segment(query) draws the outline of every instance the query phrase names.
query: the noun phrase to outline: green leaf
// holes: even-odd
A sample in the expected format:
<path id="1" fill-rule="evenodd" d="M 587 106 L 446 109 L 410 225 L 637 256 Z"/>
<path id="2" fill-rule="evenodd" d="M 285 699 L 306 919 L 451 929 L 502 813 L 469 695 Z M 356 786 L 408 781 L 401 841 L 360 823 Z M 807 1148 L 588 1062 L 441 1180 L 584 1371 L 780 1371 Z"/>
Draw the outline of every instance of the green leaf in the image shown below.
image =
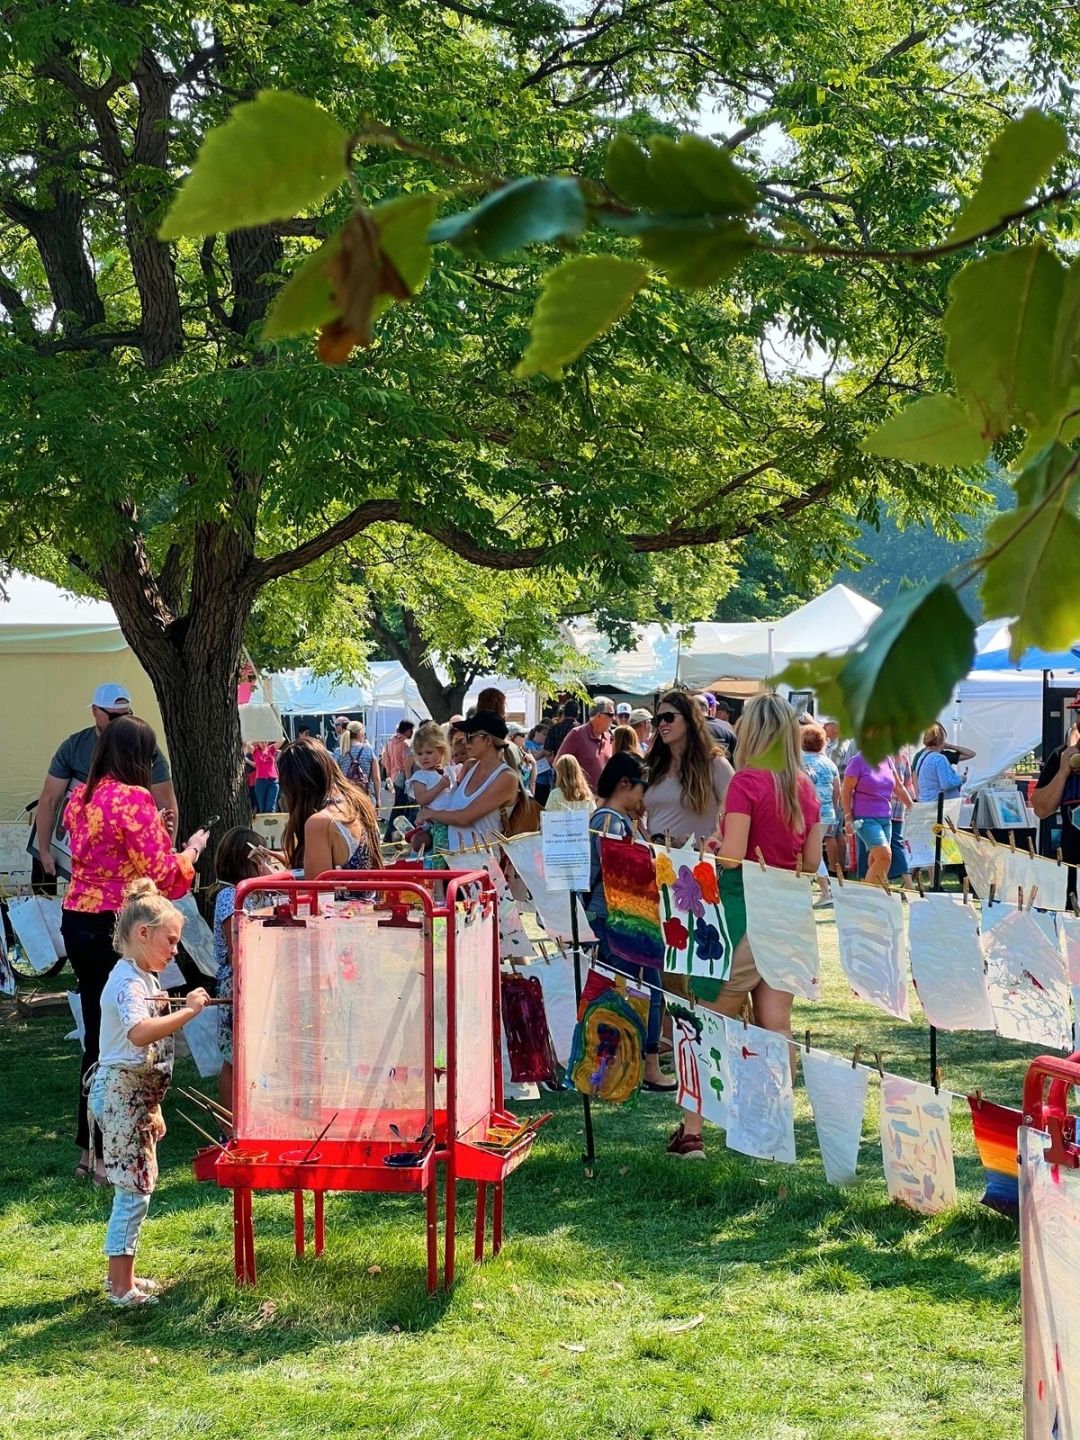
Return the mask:
<path id="1" fill-rule="evenodd" d="M 1004 434 L 1014 420 L 1020 423 L 1046 422 L 1056 415 L 1065 399 L 1064 373 L 1068 370 L 1055 353 L 1055 345 L 1072 343 L 1071 335 L 1054 342 L 1065 289 L 1066 270 L 1040 243 L 994 254 L 964 267 L 950 283 L 950 303 L 944 322 L 947 338 L 947 361 L 957 387 L 969 406 L 983 417 L 983 433 L 991 437 Z"/>
<path id="2" fill-rule="evenodd" d="M 734 270 L 755 245 L 753 237 L 742 222 L 696 220 L 643 226 L 639 229 L 640 249 L 655 265 L 666 273 L 673 284 L 685 288 L 703 288 L 713 284 Z"/>
<path id="3" fill-rule="evenodd" d="M 687 134 L 675 141 L 661 134 L 650 137 L 648 154 L 629 136 L 621 133 L 610 142 L 605 157 L 605 182 L 623 202 L 646 210 L 678 216 L 731 215 L 751 211 L 758 200 L 758 189 L 751 179 L 736 165 L 727 151 L 700 136 Z"/>
<path id="4" fill-rule="evenodd" d="M 964 205 L 948 236 L 950 241 L 961 241 L 991 230 L 1005 218 L 1020 209 L 1067 147 L 1067 136 L 1059 122 L 1035 109 L 1028 109 L 1021 118 L 1006 125 L 991 145 L 976 192 Z"/>
<path id="5" fill-rule="evenodd" d="M 1075 582 L 1077 558 L 1080 553 L 1080 480 L 1070 472 L 1078 457 L 1060 446 L 1053 446 L 1026 469 L 1016 488 L 1026 502 L 1017 510 L 1001 516 L 987 529 L 985 541 L 989 555 L 979 596 L 988 615 L 1018 614 L 1011 628 L 1011 657 L 1017 661 L 1027 648 L 1063 649 L 1073 644 L 1080 633 L 1080 589 Z"/>
<path id="6" fill-rule="evenodd" d="M 864 452 L 889 458 L 942 466 L 974 466 L 985 460 L 991 448 L 991 440 L 982 434 L 980 423 L 954 395 L 933 395 L 920 398 L 889 418 L 861 443 Z"/>
<path id="7" fill-rule="evenodd" d="M 842 732 L 849 735 L 855 731 L 848 709 L 846 697 L 839 683 L 839 677 L 849 657 L 845 655 L 833 656 L 823 654 L 811 659 L 794 661 L 778 676 L 776 682 L 798 691 L 810 689 L 814 691 L 817 698 L 819 712 L 836 720 Z"/>
<path id="8" fill-rule="evenodd" d="M 330 114 L 313 102 L 289 93 L 263 90 L 253 101 L 237 105 L 226 122 L 208 133 L 190 173 L 172 203 L 158 233 L 163 240 L 212 234 L 288 218 L 315 204 L 346 178 L 347 133 Z"/>
<path id="9" fill-rule="evenodd" d="M 336 257 L 340 247 L 340 231 L 330 237 L 304 260 L 277 294 L 267 314 L 261 333 L 262 341 L 274 341 L 310 334 L 326 325 L 340 314 L 326 266 Z"/>
<path id="10" fill-rule="evenodd" d="M 951 585 L 941 582 L 901 594 L 874 622 L 858 650 L 848 659 L 839 677 L 860 749 L 869 762 L 874 764 L 913 739 L 938 716 L 948 702 L 957 681 L 968 673 L 975 655 L 974 624 Z"/>
<path id="11" fill-rule="evenodd" d="M 586 204 L 577 180 L 560 177 L 542 179 L 526 177 L 502 187 L 468 211 L 450 216 L 431 226 L 428 237 L 432 243 L 448 242 L 461 249 L 477 251 L 490 259 L 500 258 L 529 244 L 576 238 L 584 229 L 587 217 Z"/>
<path id="12" fill-rule="evenodd" d="M 548 273 L 533 316 L 530 342 L 514 374 L 520 379 L 540 372 L 555 380 L 561 377 L 563 367 L 577 357 L 592 341 L 611 327 L 629 308 L 637 292 L 648 278 L 649 271 L 639 263 L 607 255 L 591 255 L 571 258 Z"/>
<path id="13" fill-rule="evenodd" d="M 411 295 L 415 295 L 424 285 L 431 267 L 432 250 L 428 235 L 441 196 L 438 192 L 403 196 L 375 206 L 371 211 L 380 231 L 380 249 L 391 261 Z M 393 303 L 390 295 L 382 294 L 374 302 L 372 319 L 376 318 Z"/>

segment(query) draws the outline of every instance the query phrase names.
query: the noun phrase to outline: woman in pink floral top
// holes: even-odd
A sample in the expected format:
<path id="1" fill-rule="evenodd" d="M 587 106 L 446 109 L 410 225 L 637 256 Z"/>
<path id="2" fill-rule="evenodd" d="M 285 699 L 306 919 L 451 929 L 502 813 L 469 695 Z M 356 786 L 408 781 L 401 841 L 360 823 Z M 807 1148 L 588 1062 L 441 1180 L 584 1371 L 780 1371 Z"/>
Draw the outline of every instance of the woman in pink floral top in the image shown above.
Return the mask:
<path id="1" fill-rule="evenodd" d="M 119 717 L 100 733 L 85 785 L 75 789 L 65 811 L 72 861 L 72 877 L 64 898 L 62 928 L 68 957 L 78 982 L 84 1029 L 76 1137 L 83 1154 L 75 1174 L 97 1177 L 101 1168 L 90 1156 L 83 1079 L 98 1059 L 101 993 L 118 957 L 111 943 L 115 917 L 123 905 L 125 888 L 135 879 L 148 875 L 163 894 L 174 900 L 191 890 L 195 865 L 209 838 L 204 830 L 196 831 L 182 852 L 175 854 L 166 824 L 150 793 L 151 770 L 156 741 L 151 727 L 136 717 Z"/>

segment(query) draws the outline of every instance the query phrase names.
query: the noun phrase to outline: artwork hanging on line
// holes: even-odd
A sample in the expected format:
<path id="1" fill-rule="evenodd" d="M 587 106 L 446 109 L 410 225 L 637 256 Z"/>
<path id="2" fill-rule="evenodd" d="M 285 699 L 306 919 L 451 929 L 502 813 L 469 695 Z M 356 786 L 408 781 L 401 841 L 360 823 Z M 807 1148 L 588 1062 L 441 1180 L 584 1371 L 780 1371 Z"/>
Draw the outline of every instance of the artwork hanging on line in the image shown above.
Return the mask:
<path id="1" fill-rule="evenodd" d="M 983 902 L 988 901 L 992 889 L 999 898 L 1003 895 L 1004 869 L 1003 847 L 998 846 L 990 837 L 978 837 L 966 831 L 958 831 L 951 836 L 959 850 L 971 887 Z"/>
<path id="2" fill-rule="evenodd" d="M 1067 969 L 1072 998 L 1074 1014 L 1073 1027 L 1073 1050 L 1080 1050 L 1080 917 L 1070 914 L 1061 913 L 1058 917 L 1061 935 L 1065 949 Z"/>
<path id="3" fill-rule="evenodd" d="M 491 851 L 479 851 L 469 859 L 469 867 L 485 870 L 490 877 L 496 892 L 498 904 L 499 951 L 501 959 L 528 960 L 536 958 L 536 951 L 525 930 L 519 910 L 504 876 L 497 856 Z"/>
<path id="4" fill-rule="evenodd" d="M 565 941 L 572 940 L 571 894 L 569 890 L 553 890 L 548 888 L 544 875 L 541 834 L 537 833 L 515 836 L 501 841 L 501 848 L 517 872 L 527 891 L 543 928 L 552 938 Z M 596 940 L 582 905 L 577 903 L 578 937 L 582 943 Z"/>
<path id="5" fill-rule="evenodd" d="M 676 1105 L 698 1114 L 721 1128 L 726 1128 L 729 1079 L 727 1065 L 727 1032 L 723 1016 L 701 1007 L 689 1009 L 679 1003 L 670 1003 L 668 1007 L 675 1031 L 678 1086 Z"/>
<path id="6" fill-rule="evenodd" d="M 553 1085 L 557 1083 L 557 1063 L 553 1043 L 548 1026 L 541 983 L 536 977 L 519 974 L 503 974 L 501 978 L 502 1021 L 510 1067 L 510 1078 L 514 1083 L 542 1081 Z"/>
<path id="7" fill-rule="evenodd" d="M 799 1055 L 827 1180 L 834 1185 L 849 1185 L 855 1181 L 870 1074 L 866 1068 L 820 1050 L 800 1048 Z"/>
<path id="8" fill-rule="evenodd" d="M 747 934 L 758 973 L 773 987 L 815 1002 L 820 998 L 820 965 L 816 927 L 811 900 L 812 877 L 772 867 L 767 868 L 748 860 L 741 867 L 746 906 Z"/>
<path id="9" fill-rule="evenodd" d="M 1016 1219 L 1019 1210 L 1018 1169 L 1018 1130 L 1023 1118 L 1020 1111 L 989 1102 L 978 1095 L 968 1095 L 975 1141 L 986 1176 L 986 1186 L 980 1203 Z"/>
<path id="10" fill-rule="evenodd" d="M 1024 1411 L 1026 1436 L 1056 1440 L 1074 1436 L 1076 1416 L 1080 1415 L 1080 1172 L 1046 1161 L 1047 1134 L 1023 1125 L 1018 1132 L 1020 1161 L 1021 1306 L 1024 1347 Z"/>
<path id="11" fill-rule="evenodd" d="M 665 971 L 723 982 L 730 973 L 733 948 L 721 901 L 716 864 L 714 857 L 702 855 L 691 847 L 673 850 L 653 846 L 655 861 L 655 879 L 660 899 Z"/>
<path id="12" fill-rule="evenodd" d="M 648 996 L 624 984 L 620 985 L 592 970 L 584 986 L 564 1084 L 592 1097 L 622 1103 L 636 1096 L 644 1079 L 646 1035 L 649 1003 Z"/>
<path id="13" fill-rule="evenodd" d="M 1026 900 L 1032 890 L 1036 890 L 1035 905 L 1041 910 L 1064 911 L 1067 906 L 1067 883 L 1069 867 L 1052 859 L 1032 854 L 1018 845 L 1015 850 L 1003 846 L 1003 889 L 997 893 L 1000 899 L 1015 900 L 1018 889 L 1022 889 Z"/>
<path id="14" fill-rule="evenodd" d="M 937 854 L 937 836 L 935 830 L 938 809 L 937 801 L 917 803 L 909 808 L 904 818 L 903 839 L 908 852 L 909 867 L 912 871 L 932 868 Z M 947 828 L 942 838 L 941 862 L 945 865 L 962 863 L 961 853 Z M 958 824 L 962 802 L 958 797 L 944 802 L 943 819 Z"/>
<path id="15" fill-rule="evenodd" d="M 951 1095 L 924 1084 L 886 1073 L 882 1078 L 880 1089 L 880 1124 L 883 1161 L 889 1196 L 893 1200 L 922 1214 L 935 1214 L 956 1204 L 957 1198 L 949 1108 Z"/>
<path id="16" fill-rule="evenodd" d="M 996 1027 L 985 975 L 985 965 L 977 906 L 953 895 L 932 893 L 910 902 L 908 913 L 908 937 L 912 975 L 918 997 L 930 1024 L 945 1030 L 993 1031 Z"/>
<path id="17" fill-rule="evenodd" d="M 1051 941 L 1037 915 L 1010 906 L 1001 908 L 1009 912 L 993 922 L 983 939 L 987 965 L 987 981 L 998 1035 L 1062 1051 L 1069 1049 L 1071 1038 L 1070 1007 L 1071 998 L 1065 959 L 1060 945 Z"/>
<path id="18" fill-rule="evenodd" d="M 648 845 L 600 837 L 601 868 L 607 912 L 606 935 L 611 951 L 622 960 L 635 965 L 662 968 L 664 961 L 664 943 L 660 920 L 659 900 L 652 849 Z"/>
<path id="19" fill-rule="evenodd" d="M 540 963 L 529 969 L 541 982 L 549 1031 L 559 1063 L 566 1065 L 569 1056 L 576 1024 L 577 1000 L 575 989 L 573 962 L 569 955 L 559 952 L 547 957 Z"/>
<path id="20" fill-rule="evenodd" d="M 788 1163 L 795 1163 L 794 1106 L 790 1065 L 789 1042 L 786 1036 L 724 1017 L 727 1043 L 726 1058 L 728 1085 L 726 1113 L 727 1144 L 729 1148 L 754 1157 Z"/>
<path id="21" fill-rule="evenodd" d="M 853 991 L 857 996 L 898 1019 L 910 1020 L 905 960 L 904 907 L 900 895 L 875 886 L 850 883 L 832 886 L 841 966 Z"/>

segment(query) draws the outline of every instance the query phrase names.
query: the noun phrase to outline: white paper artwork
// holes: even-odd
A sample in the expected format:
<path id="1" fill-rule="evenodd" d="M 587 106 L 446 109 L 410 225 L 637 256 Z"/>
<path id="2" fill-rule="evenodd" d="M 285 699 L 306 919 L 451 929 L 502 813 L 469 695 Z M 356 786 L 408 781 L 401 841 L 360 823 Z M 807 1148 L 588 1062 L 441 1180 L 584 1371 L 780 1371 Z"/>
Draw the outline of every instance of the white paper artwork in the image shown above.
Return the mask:
<path id="1" fill-rule="evenodd" d="M 556 954 L 547 961 L 530 968 L 528 974 L 539 979 L 542 987 L 545 1012 L 557 1059 L 565 1066 L 569 1057 L 576 1021 L 577 1004 L 572 957 L 564 954 Z"/>
<path id="2" fill-rule="evenodd" d="M 1050 1136 L 1038 1130 L 1022 1126 L 1018 1133 L 1020 1159 L 1021 1306 L 1024 1347 L 1024 1399 L 1025 1435 L 1031 1440 L 1069 1440 L 1076 1436 L 1080 1407 L 1080 1171 L 1053 1164 L 1044 1159 Z"/>
<path id="3" fill-rule="evenodd" d="M 978 839 L 967 831 L 957 831 L 952 837 L 961 853 L 964 865 L 971 887 L 983 902 L 988 900 L 992 886 L 997 897 L 1001 898 L 1003 894 L 1004 870 L 1004 855 L 1008 848 L 997 845 L 990 837 Z"/>
<path id="4" fill-rule="evenodd" d="M 746 860 L 742 867 L 747 919 L 747 934 L 758 973 L 774 988 L 814 1001 L 820 998 L 820 964 L 816 926 L 811 901 L 813 877 L 771 867 L 763 870 L 759 864 Z"/>
<path id="5" fill-rule="evenodd" d="M 1037 908 L 1054 911 L 1065 911 L 1067 903 L 1067 882 L 1069 867 L 1049 858 L 1031 855 L 1026 849 L 1003 847 L 1004 880 L 1002 890 L 998 891 L 998 897 L 1011 902 L 1016 900 L 1018 887 L 1023 890 L 1025 905 L 1030 904 L 1030 893 L 1034 887 L 1037 891 L 1034 903 Z"/>
<path id="6" fill-rule="evenodd" d="M 937 822 L 937 800 L 930 802 L 915 803 L 906 813 L 904 821 L 903 838 L 908 851 L 909 866 L 911 870 L 931 868 L 935 863 L 937 837 L 933 829 Z M 944 818 L 958 824 L 962 801 L 958 798 L 945 801 L 943 813 Z M 943 845 L 943 862 L 948 863 L 945 858 Z"/>
<path id="7" fill-rule="evenodd" d="M 500 959 L 530 960 L 536 958 L 536 952 L 525 931 L 518 908 L 501 869 L 498 858 L 490 851 L 480 851 L 470 859 L 470 868 L 484 869 L 491 877 L 498 900 L 498 914 Z"/>
<path id="8" fill-rule="evenodd" d="M 727 1061 L 728 1038 L 724 1017 L 700 1007 L 692 1011 L 677 1003 L 672 1009 L 679 1086 L 676 1101 L 678 1106 L 700 1115 L 722 1129 L 727 1126 L 727 1100 L 730 1083 Z"/>
<path id="9" fill-rule="evenodd" d="M 947 1091 L 936 1092 L 933 1087 L 887 1073 L 882 1079 L 880 1089 L 880 1116 L 883 1163 L 890 1198 L 920 1213 L 933 1214 L 957 1204 L 957 1197 L 949 1110 L 950 1096 Z"/>
<path id="10" fill-rule="evenodd" d="M 217 967 L 213 952 L 213 932 L 199 911 L 193 894 L 190 893 L 173 902 L 184 918 L 180 944 L 201 973 L 210 978 L 216 977 Z"/>
<path id="11" fill-rule="evenodd" d="M 729 1148 L 754 1157 L 790 1163 L 795 1163 L 794 1110 L 788 1039 L 780 1034 L 725 1017 L 728 1085 L 726 1114 L 727 1144 Z"/>
<path id="12" fill-rule="evenodd" d="M 1058 949 L 1063 945 L 1059 929 L 1061 917 L 1057 912 L 1036 910 L 1029 912 L 1032 918 L 1052 946 Z M 1017 904 L 998 903 L 984 904 L 982 908 L 981 927 L 982 936 L 986 937 L 993 928 L 1008 916 L 1017 912 Z"/>
<path id="13" fill-rule="evenodd" d="M 1009 908 L 1011 912 L 995 923 L 984 938 L 988 985 L 998 1033 L 1004 1037 L 1059 1050 L 1068 1050 L 1071 1041 L 1070 996 L 1066 963 L 1060 946 L 1051 943 L 1034 914 Z"/>
<path id="14" fill-rule="evenodd" d="M 1065 951 L 1068 976 L 1071 989 L 1074 1012 L 1073 1027 L 1073 1051 L 1080 1049 L 1080 917 L 1064 913 L 1057 916 Z"/>
<path id="15" fill-rule="evenodd" d="M 911 969 L 917 993 L 930 1024 L 945 1030 L 995 1031 L 996 1025 L 985 976 L 985 963 L 980 934 L 978 909 L 974 903 L 965 904 L 961 898 L 944 894 L 927 894 L 924 898 L 910 901 L 908 934 Z"/>
<path id="16" fill-rule="evenodd" d="M 827 1180 L 834 1185 L 849 1185 L 855 1180 L 870 1073 L 864 1066 L 854 1066 L 848 1061 L 820 1050 L 799 1048 L 799 1055 L 806 1089 L 813 1113 L 816 1131 Z"/>
<path id="17" fill-rule="evenodd" d="M 897 1019 L 910 1020 L 905 961 L 904 908 L 900 896 L 870 885 L 848 883 L 832 886 L 841 966 L 855 994 Z"/>
<path id="18" fill-rule="evenodd" d="M 520 877 L 528 892 L 541 924 L 551 937 L 567 941 L 572 938 L 571 915 L 571 893 L 567 890 L 552 890 L 546 884 L 543 866 L 542 842 L 540 834 L 526 834 L 501 841 L 501 847 Z M 584 943 L 595 939 L 582 906 L 578 901 L 577 910 L 579 939 Z"/>
<path id="19" fill-rule="evenodd" d="M 9 919 L 13 930 L 19 941 L 26 960 L 35 973 L 42 973 L 54 965 L 59 958 L 47 918 L 47 904 L 42 898 L 35 896 L 15 897 L 7 902 Z"/>

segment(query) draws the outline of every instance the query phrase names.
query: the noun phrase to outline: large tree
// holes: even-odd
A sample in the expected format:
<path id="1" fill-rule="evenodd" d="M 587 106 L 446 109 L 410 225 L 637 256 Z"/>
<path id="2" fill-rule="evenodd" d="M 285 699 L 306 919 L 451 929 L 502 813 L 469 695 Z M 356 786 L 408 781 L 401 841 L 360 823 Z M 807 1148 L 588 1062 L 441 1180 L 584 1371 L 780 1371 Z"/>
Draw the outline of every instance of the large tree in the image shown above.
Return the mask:
<path id="1" fill-rule="evenodd" d="M 343 373 L 320 366 L 305 344 L 260 349 L 256 335 L 282 274 L 347 211 L 344 196 L 303 217 L 172 244 L 156 239 L 158 223 L 207 131 L 264 85 L 317 97 L 350 128 L 369 113 L 410 138 L 405 151 L 361 145 L 353 155 L 355 181 L 366 199 L 448 184 L 428 145 L 448 152 L 467 174 L 601 173 L 603 146 L 616 128 L 639 134 L 689 120 L 704 105 L 728 146 L 756 167 L 776 229 L 880 247 L 939 239 L 946 194 L 971 169 L 1002 114 L 1068 51 L 1074 18 L 1049 26 L 1050 5 L 1026 5 L 1025 47 L 1014 45 L 1015 5 L 984 5 L 973 19 L 903 0 L 811 0 L 805 5 L 718 6 L 706 0 L 617 0 L 613 5 L 352 3 L 337 1 L 9 4 L 0 15 L 0 300 L 4 403 L 0 410 L 0 554 L 44 575 L 80 579 L 108 596 L 161 704 L 186 824 L 209 810 L 243 815 L 234 691 L 246 622 L 265 587 L 311 568 L 376 525 L 410 527 L 465 560 L 503 572 L 539 565 L 633 587 L 649 554 L 798 527 L 802 538 L 842 551 L 853 516 L 870 502 L 919 519 L 963 507 L 971 492 L 859 454 L 856 441 L 900 393 L 935 383 L 942 362 L 937 327 L 949 265 L 916 281 L 868 261 L 755 255 L 726 294 L 652 287 L 619 330 L 571 368 L 564 384 L 511 379 L 545 253 L 496 265 L 458 253 L 437 268 L 420 301 L 384 319 L 377 343 Z M 791 368 L 804 345 L 815 363 Z"/>

